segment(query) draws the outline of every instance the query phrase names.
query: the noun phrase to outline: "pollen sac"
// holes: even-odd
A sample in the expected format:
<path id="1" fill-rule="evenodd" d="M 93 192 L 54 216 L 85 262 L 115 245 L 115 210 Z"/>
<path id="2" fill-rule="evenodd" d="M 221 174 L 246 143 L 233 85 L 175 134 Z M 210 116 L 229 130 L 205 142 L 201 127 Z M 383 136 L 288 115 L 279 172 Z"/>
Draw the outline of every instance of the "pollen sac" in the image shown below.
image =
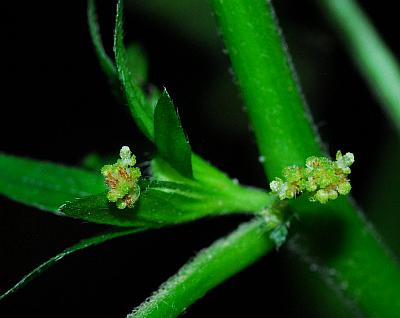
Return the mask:
<path id="1" fill-rule="evenodd" d="M 351 189 L 351 185 L 347 177 L 351 172 L 350 167 L 354 162 L 354 156 L 351 152 L 344 155 L 339 150 L 336 154 L 336 162 L 324 157 L 311 157 L 307 158 L 305 167 L 294 166 L 290 166 L 283 169 L 282 173 L 285 179 L 276 178 L 270 183 L 270 187 L 273 193 L 277 195 L 281 200 L 286 199 L 290 199 L 304 192 L 309 193 L 309 200 L 315 202 L 326 203 L 330 200 L 334 200 L 340 195 L 345 195 L 349 193 Z"/>
<path id="2" fill-rule="evenodd" d="M 354 155 L 351 153 L 346 153 L 346 154 L 342 156 L 341 151 L 338 151 L 336 154 L 336 161 L 337 167 L 343 171 L 343 173 L 348 174 L 350 174 L 351 170 L 349 167 L 354 163 Z"/>
<path id="3" fill-rule="evenodd" d="M 137 183 L 141 175 L 140 169 L 134 166 L 136 163 L 136 158 L 127 146 L 123 146 L 120 151 L 120 159 L 115 163 L 111 165 L 106 165 L 102 167 L 101 172 L 105 179 L 105 182 L 108 188 L 107 199 L 111 202 L 115 202 L 118 209 L 121 209 L 133 207 L 140 194 L 140 188 Z"/>

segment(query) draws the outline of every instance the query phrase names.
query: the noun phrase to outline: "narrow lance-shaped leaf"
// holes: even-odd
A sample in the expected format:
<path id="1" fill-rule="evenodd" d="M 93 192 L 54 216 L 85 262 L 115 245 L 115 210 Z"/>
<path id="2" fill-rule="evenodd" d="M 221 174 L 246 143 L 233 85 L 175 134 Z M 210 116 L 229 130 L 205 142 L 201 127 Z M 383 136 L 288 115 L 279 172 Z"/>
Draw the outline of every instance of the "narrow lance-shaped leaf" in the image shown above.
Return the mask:
<path id="1" fill-rule="evenodd" d="M 14 293 L 23 287 L 37 277 L 56 263 L 63 259 L 66 256 L 83 249 L 96 245 L 103 243 L 114 238 L 132 234 L 146 230 L 143 228 L 137 228 L 135 229 L 131 229 L 115 231 L 112 231 L 83 240 L 76 244 L 68 248 L 46 261 L 26 275 L 17 283 L 11 288 L 2 294 L 0 296 L 0 301 L 6 297 Z"/>
<path id="2" fill-rule="evenodd" d="M 48 211 L 58 213 L 59 206 L 67 201 L 80 197 L 89 195 L 105 191 L 104 180 L 100 174 L 86 171 L 81 169 L 63 166 L 52 163 L 33 160 L 4 154 L 0 154 L 0 193 L 16 201 Z"/>
<path id="3" fill-rule="evenodd" d="M 136 166 L 136 159 L 127 146 L 122 146 L 120 153 L 120 158 L 113 165 L 105 165 L 101 170 L 108 188 L 108 193 L 102 193 L 77 199 L 60 207 L 61 212 L 69 216 L 86 220 L 91 222 L 123 226 L 154 226 L 167 225 L 191 221 L 205 216 L 239 212 L 249 212 L 256 213 L 261 212 L 268 203 L 276 198 L 263 191 L 251 188 L 242 187 L 232 182 L 223 175 L 222 180 L 219 173 L 212 173 L 208 165 L 199 165 L 207 168 L 196 171 L 200 177 L 195 181 L 183 177 L 168 165 L 169 169 L 180 177 L 179 182 L 144 179 L 140 180 L 141 172 Z M 210 179 L 201 179 L 202 171 L 213 174 Z M 167 172 L 167 178 L 173 175 Z M 165 168 L 157 167 L 162 169 L 165 173 Z M 158 162 L 163 162 L 160 158 Z"/>
<path id="4" fill-rule="evenodd" d="M 126 97 L 127 102 L 133 117 L 140 130 L 152 141 L 154 136 L 153 119 L 153 115 L 152 110 L 149 106 L 145 96 L 139 86 L 132 82 L 132 74 L 128 67 L 127 55 L 123 40 L 123 14 L 122 10 L 123 6 L 122 1 L 118 1 L 117 8 L 116 20 L 114 38 L 114 46 L 115 58 L 118 72 Z"/>
<path id="5" fill-rule="evenodd" d="M 117 25 L 115 32 L 115 44 L 114 51 L 119 58 L 116 63 L 120 65 L 119 70 L 121 74 L 128 74 L 128 77 L 136 79 L 136 83 L 141 83 L 141 78 L 145 78 L 148 76 L 140 71 L 147 70 L 146 62 L 147 61 L 140 56 L 140 51 L 136 50 L 132 50 L 129 48 L 125 51 L 123 44 L 122 27 L 122 4 L 118 4 Z M 154 88 L 150 91 L 149 95 L 146 99 L 143 93 L 138 86 L 135 86 L 135 79 L 132 84 L 125 82 L 124 89 L 128 98 L 128 104 L 135 120 L 140 127 L 144 127 L 144 123 L 148 122 L 145 115 L 153 121 L 153 114 L 160 96 L 158 89 Z M 99 58 L 105 54 L 98 28 L 94 0 L 90 0 L 89 13 L 92 38 L 93 42 L 97 43 L 96 49 L 101 52 Z M 152 132 L 151 132 L 146 135 L 152 140 L 153 140 Z M 171 160 L 167 159 L 167 163 L 170 164 Z M 189 177 L 190 173 L 183 174 Z M 212 170 L 216 170 L 208 164 Z"/>
<path id="6" fill-rule="evenodd" d="M 117 99 L 124 104 L 127 103 L 124 90 L 119 79 L 119 73 L 114 63 L 105 51 L 100 32 L 100 28 L 98 22 L 98 18 L 96 10 L 96 0 L 88 0 L 88 22 L 90 35 L 94 46 L 95 52 L 102 70 L 106 75 L 111 84 L 112 90 Z M 148 61 L 141 47 L 136 44 L 130 44 L 125 52 L 126 56 L 126 66 L 131 76 L 129 80 L 133 81 L 133 85 L 137 85 L 137 94 L 145 105 L 145 109 L 151 117 L 154 109 L 151 97 L 146 98 L 145 94 L 139 86 L 146 82 L 148 75 Z"/>
<path id="7" fill-rule="evenodd" d="M 140 195 L 132 208 L 118 209 L 115 204 L 108 201 L 105 193 L 81 198 L 67 203 L 60 208 L 61 212 L 69 216 L 93 222 L 121 226 L 138 226 L 155 227 L 176 224 L 195 220 L 205 216 L 218 215 L 229 213 L 258 212 L 273 201 L 275 197 L 261 191 L 242 189 L 232 193 L 221 193 L 193 184 L 188 184 L 151 180 L 139 180 Z M 244 200 L 240 197 L 249 199 Z"/>
<path id="8" fill-rule="evenodd" d="M 90 34 L 95 50 L 98 59 L 101 67 L 104 73 L 106 74 L 110 81 L 118 81 L 118 73 L 116 68 L 113 62 L 110 58 L 105 51 L 102 41 L 97 16 L 95 0 L 88 0 L 88 10 L 87 8 L 89 30 Z"/>
<path id="9" fill-rule="evenodd" d="M 147 61 L 143 58 L 143 54 L 140 54 L 140 50 L 129 48 L 126 50 L 125 55 L 126 59 L 123 59 L 123 55 L 120 51 L 124 51 L 122 36 L 122 16 L 121 13 L 117 19 L 120 23 L 120 28 L 116 30 L 116 38 L 118 35 L 118 42 L 120 45 L 114 49 L 123 62 L 125 60 L 125 73 L 129 73 L 135 79 L 137 83 L 141 83 L 141 78 L 145 79 L 148 75 L 143 73 L 147 68 Z M 102 61 L 102 57 L 107 56 L 102 43 L 97 20 L 95 4 L 95 0 L 89 0 L 88 15 L 90 31 L 92 38 L 99 60 L 101 64 L 110 64 L 114 67 L 112 62 Z M 136 91 L 139 97 L 138 99 L 132 98 L 129 104 L 132 113 L 135 114 L 137 108 L 140 107 L 146 110 L 146 112 L 153 122 L 153 113 L 161 94 L 155 87 L 150 92 L 146 100 L 143 93 L 137 86 Z M 208 165 L 211 170 L 216 170 L 212 166 L 204 161 L 205 164 Z M 204 177 L 203 172 L 201 176 L 197 176 L 196 179 Z M 167 159 L 166 163 L 170 164 L 170 160 Z M 118 8 L 118 12 L 121 12 L 122 8 Z M 160 161 L 158 158 L 153 162 Z M 143 113 L 139 108 L 139 113 Z M 134 116 L 135 121 L 138 116 Z M 197 164 L 195 160 L 193 164 Z M 226 179 L 225 175 L 222 179 Z M 143 105 L 146 101 L 146 106 Z M 142 107 L 139 105 L 143 103 Z M 135 95 L 133 91 L 132 95 Z M 221 173 L 219 177 L 223 175 Z M 134 80 L 133 87 L 135 82 Z"/>
<path id="10" fill-rule="evenodd" d="M 154 112 L 154 126 L 155 144 L 157 148 L 159 156 L 181 174 L 186 177 L 191 178 L 193 177 L 191 158 L 191 150 L 189 142 L 188 142 L 184 133 L 178 116 L 172 101 L 166 90 L 164 91 L 159 99 Z"/>

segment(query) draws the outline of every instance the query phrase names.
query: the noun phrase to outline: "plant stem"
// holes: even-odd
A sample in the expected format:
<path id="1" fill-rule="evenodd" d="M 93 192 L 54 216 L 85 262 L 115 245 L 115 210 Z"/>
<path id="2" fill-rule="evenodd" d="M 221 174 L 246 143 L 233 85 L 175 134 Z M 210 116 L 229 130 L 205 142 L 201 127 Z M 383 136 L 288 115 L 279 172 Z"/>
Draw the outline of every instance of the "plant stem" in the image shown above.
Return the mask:
<path id="1" fill-rule="evenodd" d="M 322 154 L 319 140 L 312 127 L 309 114 L 304 110 L 303 100 L 299 91 L 287 56 L 278 32 L 271 6 L 262 0 L 214 0 L 212 3 L 249 111 L 261 153 L 264 157 L 264 168 L 270 177 L 279 175 L 283 167 L 293 164 L 302 164 L 308 156 Z M 323 267 L 334 271 L 335 275 L 329 278 L 331 284 L 337 286 L 366 311 L 372 315 L 383 317 L 392 317 L 394 313 L 400 313 L 399 289 L 400 273 L 397 267 L 364 219 L 348 200 L 340 200 L 324 207 L 297 202 L 293 205 L 309 226 L 326 236 L 322 239 L 309 241 L 308 247 L 312 250 L 310 243 L 320 243 L 319 249 L 327 252 L 319 257 Z M 260 235 L 254 229 L 257 223 L 250 223 L 241 228 L 227 238 L 218 241 L 197 256 L 194 260 L 183 267 L 180 272 L 163 285 L 160 290 L 133 312 L 129 317 L 175 317 L 196 300 L 203 296 L 209 290 L 251 263 L 271 249 L 272 244 L 265 235 Z M 325 231 L 320 221 L 327 218 L 334 231 Z M 333 241 L 336 249 L 332 252 L 324 243 Z"/>
<path id="2" fill-rule="evenodd" d="M 263 0 L 212 0 L 211 2 L 248 110 L 261 155 L 265 157 L 264 168 L 269 177 L 279 176 L 283 167 L 295 164 L 303 164 L 308 155 L 322 155 L 319 139 L 313 128 L 295 79 L 284 43 L 280 36 L 271 4 Z M 372 316 L 387 317 L 400 316 L 400 272 L 397 266 L 362 215 L 346 198 L 323 206 L 296 200 L 292 205 L 295 210 L 303 219 L 303 224 L 313 224 L 318 236 L 313 236 L 309 230 L 305 235 L 311 237 L 306 247 L 312 253 L 318 252 L 319 259 L 325 267 L 334 269 L 337 274 L 332 279 L 332 284 L 353 300 L 363 310 Z M 322 226 L 324 222 L 329 225 L 329 230 Z M 341 284 L 347 288 L 340 288 Z"/>
<path id="3" fill-rule="evenodd" d="M 400 134 L 400 67 L 396 59 L 380 37 L 373 25 L 356 1 L 350 0 L 320 0 L 316 1 L 326 13 L 331 20 L 334 26 L 341 37 L 354 62 L 360 70 L 372 91 L 376 94 L 382 105 L 388 113 L 388 114 Z"/>
<path id="4" fill-rule="evenodd" d="M 218 240 L 209 247 L 199 252 L 195 258 L 184 266 L 173 276 L 160 287 L 159 290 L 127 316 L 131 318 L 149 317 L 176 317 L 189 306 L 202 297 L 211 289 L 243 269 L 249 266 L 275 246 L 268 237 L 267 223 L 261 218 L 256 218 L 242 225 L 236 230 L 224 238 Z"/>
<path id="5" fill-rule="evenodd" d="M 213 0 L 211 2 L 223 36 L 225 44 L 244 98 L 260 152 L 264 159 L 262 163 L 270 179 L 281 174 L 282 168 L 295 164 L 304 165 L 304 155 L 309 156 L 322 154 L 321 148 L 316 139 L 310 116 L 304 109 L 304 102 L 293 74 L 292 69 L 280 37 L 275 27 L 275 18 L 271 10 L 266 10 L 265 0 L 240 1 L 236 0 L 223 1 Z"/>

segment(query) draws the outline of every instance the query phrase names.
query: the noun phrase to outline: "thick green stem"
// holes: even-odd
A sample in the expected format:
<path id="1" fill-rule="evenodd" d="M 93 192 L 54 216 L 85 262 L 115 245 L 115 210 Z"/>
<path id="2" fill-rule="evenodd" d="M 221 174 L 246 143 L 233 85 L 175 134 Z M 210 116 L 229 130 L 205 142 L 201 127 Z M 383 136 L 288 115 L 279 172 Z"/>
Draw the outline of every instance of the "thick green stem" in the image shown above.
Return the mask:
<path id="1" fill-rule="evenodd" d="M 261 155 L 265 158 L 264 167 L 268 177 L 280 176 L 282 167 L 295 164 L 303 164 L 307 156 L 322 154 L 318 137 L 313 128 L 295 79 L 284 44 L 279 32 L 270 2 L 263 0 L 212 0 L 211 2 L 248 110 Z M 303 219 L 303 224 L 314 224 L 313 228 L 324 240 L 317 241 L 318 237 L 306 230 L 306 235 L 311 238 L 307 247 L 311 253 L 318 252 L 318 258 L 324 266 L 333 269 L 336 273 L 331 280 L 335 286 L 345 286 L 343 292 L 363 310 L 372 316 L 387 317 L 400 316 L 400 271 L 359 211 L 346 198 L 324 206 L 302 202 L 296 202 L 292 205 Z"/>
<path id="2" fill-rule="evenodd" d="M 309 115 L 304 109 L 304 102 L 298 90 L 292 70 L 277 29 L 271 6 L 263 0 L 213 0 L 212 3 L 249 111 L 261 153 L 264 157 L 264 168 L 270 177 L 279 175 L 283 167 L 293 164 L 303 164 L 308 155 L 322 155 L 318 138 L 312 127 Z M 400 312 L 399 290 L 400 272 L 372 231 L 348 200 L 340 200 L 323 208 L 319 205 L 310 205 L 300 201 L 294 206 L 310 228 L 302 228 L 310 239 L 308 246 L 309 250 L 298 252 L 303 255 L 308 252 L 314 252 L 310 242 L 326 253 L 319 254 L 320 268 L 329 269 L 323 272 L 333 273 L 329 279 L 369 314 L 381 317 L 392 317 Z M 226 238 L 218 241 L 202 252 L 191 262 L 186 265 L 154 294 L 150 299 L 135 310 L 129 317 L 175 317 L 209 290 L 264 255 L 273 246 L 266 235 L 259 235 L 267 230 L 260 220 L 255 220 L 241 228 Z M 311 234 L 310 227 L 323 236 L 318 239 Z M 333 227 L 333 231 L 327 229 L 326 224 Z"/>
<path id="3" fill-rule="evenodd" d="M 372 90 L 376 94 L 382 105 L 388 113 L 400 133 L 400 67 L 396 59 L 380 37 L 371 22 L 359 6 L 356 1 L 350 0 L 318 0 L 317 2 L 327 14 L 332 21 L 342 39 L 354 62 L 357 66 Z"/>
<path id="4" fill-rule="evenodd" d="M 266 222 L 261 218 L 257 218 L 242 225 L 236 230 L 226 237 L 218 240 L 209 247 L 199 252 L 195 258 L 180 269 L 178 273 L 173 276 L 161 286 L 159 290 L 126 317 L 138 317 L 161 317 L 165 318 L 177 316 L 197 300 L 202 297 L 211 289 L 243 269 L 247 267 L 269 251 L 275 246 L 270 240 L 268 236 L 268 231 Z"/>
<path id="5" fill-rule="evenodd" d="M 232 62 L 235 74 L 240 86 L 254 130 L 260 152 L 264 159 L 263 164 L 266 172 L 270 178 L 281 175 L 282 168 L 292 164 L 303 165 L 305 158 L 314 155 L 321 155 L 322 151 L 311 123 L 311 117 L 304 109 L 304 102 L 293 74 L 292 69 L 280 36 L 276 29 L 275 17 L 271 10 L 266 10 L 266 1 L 262 0 L 239 1 L 235 0 L 222 1 L 212 0 L 214 11 L 220 27 L 229 56 Z"/>

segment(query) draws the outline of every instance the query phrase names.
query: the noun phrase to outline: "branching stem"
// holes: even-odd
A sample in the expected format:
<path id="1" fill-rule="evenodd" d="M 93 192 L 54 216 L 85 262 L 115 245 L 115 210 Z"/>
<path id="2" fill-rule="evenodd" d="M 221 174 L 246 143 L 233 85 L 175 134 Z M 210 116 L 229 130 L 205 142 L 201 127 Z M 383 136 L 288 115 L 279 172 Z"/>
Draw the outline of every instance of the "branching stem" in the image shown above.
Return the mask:
<path id="1" fill-rule="evenodd" d="M 301 164 L 309 156 L 320 156 L 322 152 L 318 137 L 312 126 L 301 94 L 296 84 L 295 76 L 282 38 L 280 34 L 270 1 L 260 0 L 212 0 L 211 2 L 227 49 L 245 101 L 261 155 L 265 157 L 264 167 L 268 177 L 276 177 L 284 167 Z M 372 316 L 387 317 L 400 316 L 400 270 L 360 211 L 348 199 L 339 199 L 323 206 L 296 200 L 291 205 L 302 220 L 303 227 L 313 224 L 303 231 L 308 238 L 307 249 L 312 253 L 318 253 L 318 257 L 324 265 L 335 270 L 337 274 L 332 281 L 339 286 L 345 281 L 347 287 L 344 293 L 350 298 L 364 311 Z M 313 231 L 318 233 L 319 220 L 330 218 L 331 230 L 323 232 L 325 239 L 321 240 L 321 235 L 312 235 Z M 330 250 L 329 241 L 336 239 L 336 250 Z"/>

